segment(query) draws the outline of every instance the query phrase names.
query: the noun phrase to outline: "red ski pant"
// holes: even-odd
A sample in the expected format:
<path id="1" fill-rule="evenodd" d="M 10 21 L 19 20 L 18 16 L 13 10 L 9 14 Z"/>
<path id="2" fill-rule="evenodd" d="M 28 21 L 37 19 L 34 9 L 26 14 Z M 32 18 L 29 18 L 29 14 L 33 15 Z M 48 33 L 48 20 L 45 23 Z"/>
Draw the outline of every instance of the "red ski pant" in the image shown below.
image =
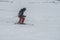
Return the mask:
<path id="1" fill-rule="evenodd" d="M 21 16 L 19 19 L 19 23 L 23 24 L 24 23 L 25 17 Z"/>

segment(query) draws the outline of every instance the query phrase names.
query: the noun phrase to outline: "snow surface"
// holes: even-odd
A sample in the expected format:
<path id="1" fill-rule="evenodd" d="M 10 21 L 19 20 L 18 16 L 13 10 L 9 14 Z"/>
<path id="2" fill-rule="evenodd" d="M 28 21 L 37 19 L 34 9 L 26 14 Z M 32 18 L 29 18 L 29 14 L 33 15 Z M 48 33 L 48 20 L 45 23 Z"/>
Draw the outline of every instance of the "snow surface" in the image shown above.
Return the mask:
<path id="1" fill-rule="evenodd" d="M 59 4 L 53 3 L 48 3 L 48 1 L 53 1 L 51 0 L 36 0 L 38 1 L 34 0 L 26 0 L 28 1 L 24 0 L 13 0 L 13 3 L 7 2 L 0 2 L 0 40 L 60 40 L 60 4 L 58 3 Z M 17 18 L 18 12 L 21 8 L 23 8 L 24 7 L 28 8 L 27 9 L 25 13 L 23 14 L 27 15 L 25 22 L 25 23 L 29 24 L 31 25 L 22 25 L 14 24 L 14 23 L 18 22 L 18 16 Z M 35 24 L 33 25 L 30 24 Z"/>

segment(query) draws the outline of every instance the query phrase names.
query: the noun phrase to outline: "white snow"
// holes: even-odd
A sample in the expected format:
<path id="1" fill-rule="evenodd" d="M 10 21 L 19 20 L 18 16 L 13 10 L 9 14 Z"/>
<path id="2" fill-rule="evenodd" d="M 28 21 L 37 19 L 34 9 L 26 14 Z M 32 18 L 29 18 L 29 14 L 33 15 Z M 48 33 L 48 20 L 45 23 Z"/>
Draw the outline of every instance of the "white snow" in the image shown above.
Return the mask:
<path id="1" fill-rule="evenodd" d="M 8 2 L 10 3 L 6 2 L 0 2 L 0 40 L 60 40 L 60 4 L 52 3 L 43 3 L 51 0 L 36 0 L 38 1 L 34 0 L 26 0 L 28 1 L 24 0 L 13 0 L 13 3 Z M 18 16 L 17 18 L 18 12 L 21 8 L 23 8 L 24 7 L 28 8 L 27 9 L 25 13 L 23 14 L 27 15 L 25 22 L 25 23 L 29 24 L 31 25 L 22 25 L 14 24 L 14 23 L 18 22 Z M 30 24 L 35 24 L 33 25 Z"/>

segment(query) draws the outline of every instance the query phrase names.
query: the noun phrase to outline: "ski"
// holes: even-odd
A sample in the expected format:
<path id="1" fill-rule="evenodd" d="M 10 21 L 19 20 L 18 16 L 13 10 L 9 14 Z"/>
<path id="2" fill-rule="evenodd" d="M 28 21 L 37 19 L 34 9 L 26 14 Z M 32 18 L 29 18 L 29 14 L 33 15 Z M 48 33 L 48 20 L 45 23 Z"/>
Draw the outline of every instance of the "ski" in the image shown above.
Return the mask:
<path id="1" fill-rule="evenodd" d="M 19 23 L 15 23 L 13 24 L 22 25 L 32 25 L 33 27 L 34 24 L 25 23 L 21 24 Z"/>

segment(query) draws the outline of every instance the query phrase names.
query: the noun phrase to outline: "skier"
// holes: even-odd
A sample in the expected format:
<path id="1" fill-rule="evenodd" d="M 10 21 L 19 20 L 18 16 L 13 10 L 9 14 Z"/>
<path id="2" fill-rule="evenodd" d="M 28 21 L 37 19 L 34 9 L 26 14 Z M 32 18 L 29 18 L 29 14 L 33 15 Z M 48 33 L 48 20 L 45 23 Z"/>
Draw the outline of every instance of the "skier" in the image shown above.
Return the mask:
<path id="1" fill-rule="evenodd" d="M 26 10 L 26 8 L 22 8 L 19 12 L 18 14 L 19 20 L 19 22 L 17 23 L 23 24 L 26 16 L 24 15 L 23 15 Z"/>

